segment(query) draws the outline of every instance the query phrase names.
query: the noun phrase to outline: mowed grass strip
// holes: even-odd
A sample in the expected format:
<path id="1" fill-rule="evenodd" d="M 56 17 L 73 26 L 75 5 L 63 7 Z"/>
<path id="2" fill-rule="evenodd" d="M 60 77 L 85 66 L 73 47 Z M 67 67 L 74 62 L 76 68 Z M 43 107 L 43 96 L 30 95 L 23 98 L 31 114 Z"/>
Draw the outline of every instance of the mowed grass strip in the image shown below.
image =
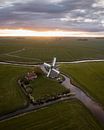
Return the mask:
<path id="1" fill-rule="evenodd" d="M 0 130 L 14 130 L 12 129 L 19 130 L 103 130 L 102 126 L 100 125 L 90 113 L 79 101 L 75 100 L 68 100 L 70 101 L 66 101 L 58 103 L 36 111 L 34 112 L 29 113 L 19 117 L 6 121 L 0 123 Z"/>
<path id="2" fill-rule="evenodd" d="M 62 71 L 66 74 L 70 76 L 74 80 L 73 83 L 85 90 L 100 103 L 104 106 L 104 62 L 94 62 L 92 63 L 86 63 L 70 64 L 65 65 L 67 64 L 65 64 L 61 65 L 61 71 Z"/>

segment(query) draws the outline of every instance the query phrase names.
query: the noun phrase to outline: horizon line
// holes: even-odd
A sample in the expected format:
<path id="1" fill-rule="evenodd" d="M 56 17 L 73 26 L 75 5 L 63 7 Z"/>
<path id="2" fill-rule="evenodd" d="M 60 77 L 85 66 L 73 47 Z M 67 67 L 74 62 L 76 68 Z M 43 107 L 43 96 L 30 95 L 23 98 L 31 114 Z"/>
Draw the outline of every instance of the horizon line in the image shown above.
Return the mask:
<path id="1" fill-rule="evenodd" d="M 95 32 L 79 31 L 71 31 L 57 30 L 41 31 L 32 30 L 20 29 L 0 29 L 0 37 L 104 37 L 104 32 Z"/>

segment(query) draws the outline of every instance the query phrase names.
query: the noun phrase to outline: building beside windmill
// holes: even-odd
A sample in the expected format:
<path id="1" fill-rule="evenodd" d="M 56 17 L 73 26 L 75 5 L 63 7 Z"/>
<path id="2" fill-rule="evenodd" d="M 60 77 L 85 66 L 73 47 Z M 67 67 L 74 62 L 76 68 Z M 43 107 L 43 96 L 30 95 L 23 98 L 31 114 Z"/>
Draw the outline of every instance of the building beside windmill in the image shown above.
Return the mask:
<path id="1" fill-rule="evenodd" d="M 37 76 L 35 72 L 33 70 L 32 72 L 28 72 L 25 77 L 27 80 L 32 81 L 37 78 Z"/>
<path id="2" fill-rule="evenodd" d="M 60 73 L 54 72 L 56 71 L 51 71 L 49 77 L 52 78 L 58 78 Z"/>

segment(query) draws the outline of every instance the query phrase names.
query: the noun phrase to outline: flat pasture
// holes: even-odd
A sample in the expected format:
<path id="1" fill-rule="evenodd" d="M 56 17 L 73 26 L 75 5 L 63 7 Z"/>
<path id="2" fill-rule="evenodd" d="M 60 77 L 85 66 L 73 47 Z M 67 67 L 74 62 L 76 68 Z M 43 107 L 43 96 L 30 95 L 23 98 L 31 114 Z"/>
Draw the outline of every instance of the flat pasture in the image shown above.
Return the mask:
<path id="1" fill-rule="evenodd" d="M 43 129 L 46 130 L 70 130 L 68 129 L 73 130 L 103 130 L 103 126 L 100 125 L 97 121 L 90 113 L 79 101 L 75 100 L 68 100 L 70 101 L 66 101 L 55 104 L 36 111 L 34 112 L 29 113 L 22 116 L 17 117 L 13 119 L 6 121 L 0 123 L 0 130 L 14 130 L 12 129 L 19 130 L 39 130 Z"/>
<path id="2" fill-rule="evenodd" d="M 55 56 L 57 57 L 58 61 L 70 61 L 88 59 L 103 59 L 104 57 L 104 39 L 89 38 L 83 39 L 85 40 L 78 38 L 41 38 L 43 37 L 38 38 L 30 37 L 20 38 L 16 37 L 18 38 L 13 37 L 15 38 L 0 38 L 0 60 L 24 62 L 38 62 L 49 61 Z"/>
<path id="3" fill-rule="evenodd" d="M 86 63 L 70 64 L 62 64 L 61 67 L 61 71 L 65 73 L 66 74 L 71 77 L 72 81 L 72 83 L 73 83 L 87 92 L 96 100 L 101 104 L 102 104 L 104 108 L 104 62 L 94 62 L 92 63 Z"/>

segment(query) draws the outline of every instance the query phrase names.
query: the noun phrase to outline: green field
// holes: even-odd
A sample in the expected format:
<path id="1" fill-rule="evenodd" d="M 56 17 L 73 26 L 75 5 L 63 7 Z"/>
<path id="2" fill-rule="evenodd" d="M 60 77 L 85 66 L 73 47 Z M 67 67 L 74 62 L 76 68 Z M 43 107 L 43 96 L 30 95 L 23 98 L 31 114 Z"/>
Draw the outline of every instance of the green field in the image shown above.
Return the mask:
<path id="1" fill-rule="evenodd" d="M 7 112 L 12 111 L 16 109 L 24 106 L 25 105 L 26 105 L 25 97 L 22 93 L 18 85 L 17 81 L 19 76 L 24 75 L 22 74 L 26 72 L 30 69 L 23 67 L 19 67 L 8 65 L 0 65 L 0 114 L 3 114 Z"/>
<path id="2" fill-rule="evenodd" d="M 0 38 L 0 61 L 10 61 L 32 63 L 42 63 L 45 61 L 51 61 L 55 55 L 59 61 L 71 61 L 87 59 L 104 59 L 104 39 L 88 38 L 84 40 L 77 38 L 40 38 L 27 37 L 23 38 L 15 37 L 9 38 Z M 54 104 L 44 108 L 7 121 L 0 122 L 0 130 L 54 130 L 100 130 L 104 129 L 86 108 L 77 100 L 73 99 L 73 100 L 66 101 Z M 39 68 L 17 66 L 11 65 L 0 65 L 0 116 L 26 106 L 28 100 L 27 99 L 17 82 L 19 78 L 23 77 L 27 72 L 35 70 L 35 72 L 40 71 Z M 62 64 L 60 67 L 61 71 L 71 77 L 73 83 L 87 92 L 101 104 L 104 106 L 104 62 L 94 62 L 92 63 L 66 64 Z M 49 96 L 64 92 L 66 89 L 57 82 L 51 79 L 46 78 L 41 72 L 35 81 L 31 81 L 30 84 L 33 90 L 32 93 L 35 99 L 40 99 Z"/>
<path id="3" fill-rule="evenodd" d="M 40 77 L 31 83 L 33 90 L 33 94 L 31 95 L 33 95 L 35 99 L 42 99 L 42 98 L 54 95 L 58 95 L 56 94 L 61 93 L 65 91 L 66 90 L 62 85 L 55 81 L 50 79 L 45 78 L 47 77 L 40 76 Z"/>
<path id="4" fill-rule="evenodd" d="M 103 130 L 102 126 L 97 122 L 89 112 L 79 101 L 73 100 L 68 100 L 70 101 L 66 101 L 55 104 L 50 106 L 43 109 L 37 110 L 36 112 L 32 112 L 28 114 L 23 115 L 23 116 L 0 123 L 0 130 L 36 130 Z"/>
<path id="5" fill-rule="evenodd" d="M 21 77 L 29 71 L 35 70 L 36 73 L 39 70 L 32 68 L 28 67 L 24 67 L 9 65 L 0 65 L 0 115 L 14 110 L 25 106 L 26 104 L 26 98 L 24 94 L 22 92 L 19 85 L 18 85 L 17 81 L 19 77 Z M 36 99 L 41 98 L 47 95 L 54 95 L 58 93 L 60 93 L 66 90 L 66 89 L 57 82 L 46 78 L 41 74 L 36 80 L 31 83 L 33 90 L 33 95 Z"/>
<path id="6" fill-rule="evenodd" d="M 104 62 L 95 62 L 91 63 L 84 63 L 74 64 L 64 65 L 66 64 L 61 65 L 61 70 L 66 74 L 70 76 L 71 76 L 73 83 L 85 90 L 94 98 L 100 103 L 104 106 Z"/>
<path id="7" fill-rule="evenodd" d="M 104 58 L 104 40 L 102 39 L 89 38 L 86 40 L 81 40 L 78 38 L 36 38 L 28 37 L 26 38 L 0 38 L 0 60 L 3 61 L 7 60 L 11 61 L 26 62 L 38 62 L 49 61 L 55 56 L 57 57 L 58 61 L 71 61 L 75 60 L 88 59 L 88 58 L 93 59 Z"/>

